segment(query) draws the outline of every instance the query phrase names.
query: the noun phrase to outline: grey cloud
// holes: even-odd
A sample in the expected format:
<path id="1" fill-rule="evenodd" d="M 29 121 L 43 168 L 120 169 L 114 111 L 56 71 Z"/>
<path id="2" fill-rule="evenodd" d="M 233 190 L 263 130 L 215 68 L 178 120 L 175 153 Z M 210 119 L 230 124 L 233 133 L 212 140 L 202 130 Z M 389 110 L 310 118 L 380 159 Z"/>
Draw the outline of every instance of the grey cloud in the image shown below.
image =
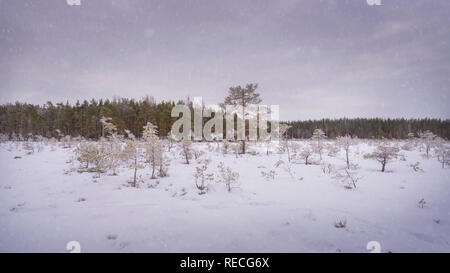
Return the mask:
<path id="1" fill-rule="evenodd" d="M 203 96 L 206 102 L 215 103 L 222 100 L 228 87 L 249 82 L 258 82 L 265 104 L 279 104 L 281 117 L 289 120 L 332 117 L 430 117 L 449 118 L 450 32 L 450 3 L 444 0 L 426 1 L 382 1 L 384 5 L 378 7 L 368 6 L 365 0 L 339 1 L 326 0 L 282 1 L 209 1 L 205 0 L 169 1 L 132 1 L 82 0 L 81 6 L 69 6 L 62 0 L 39 1 L 23 0 L 11 1 L 3 0 L 0 4 L 0 102 L 26 101 L 33 103 L 43 103 L 48 100 L 60 101 L 120 96 L 140 98 L 147 94 L 159 100 Z"/>

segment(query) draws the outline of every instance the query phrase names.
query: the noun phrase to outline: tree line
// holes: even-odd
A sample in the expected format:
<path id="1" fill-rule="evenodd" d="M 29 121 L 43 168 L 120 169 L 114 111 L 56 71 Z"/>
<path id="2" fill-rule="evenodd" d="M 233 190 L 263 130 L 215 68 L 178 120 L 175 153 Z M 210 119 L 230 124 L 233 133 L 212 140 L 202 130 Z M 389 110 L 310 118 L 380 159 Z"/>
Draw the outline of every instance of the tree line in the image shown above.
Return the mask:
<path id="1" fill-rule="evenodd" d="M 411 133 L 417 138 L 419 132 L 431 131 L 441 138 L 450 139 L 450 120 L 432 119 L 428 118 L 420 119 L 406 119 L 402 118 L 392 119 L 370 118 L 356 118 L 352 119 L 344 118 L 339 119 L 328 119 L 300 121 L 291 121 L 286 123 L 291 126 L 287 133 L 289 138 L 311 138 L 315 129 L 322 129 L 329 138 L 334 138 L 347 135 L 354 136 L 361 138 L 374 138 L 379 139 L 383 138 L 392 139 L 405 139 L 409 137 Z"/>
<path id="2" fill-rule="evenodd" d="M 14 133 L 26 136 L 30 134 L 48 137 L 57 137 L 61 134 L 75 136 L 81 136 L 90 139 L 97 139 L 102 136 L 102 124 L 100 120 L 103 117 L 110 117 L 112 122 L 117 128 L 118 132 L 123 133 L 127 129 L 137 136 L 142 137 L 142 128 L 149 122 L 157 126 L 160 134 L 165 136 L 170 131 L 172 123 L 177 119 L 171 117 L 171 112 L 176 103 L 173 101 L 168 101 L 156 102 L 152 97 L 146 97 L 139 100 L 123 98 L 100 100 L 93 99 L 89 101 L 85 100 L 81 104 L 78 100 L 73 106 L 67 102 L 54 104 L 50 101 L 43 105 L 34 105 L 26 103 L 5 104 L 0 106 L 0 132 L 11 137 Z"/>
<path id="3" fill-rule="evenodd" d="M 57 137 L 61 134 L 75 136 L 80 136 L 90 139 L 97 139 L 102 136 L 102 124 L 99 120 L 103 117 L 110 117 L 112 122 L 117 128 L 118 132 L 123 133 L 126 128 L 138 137 L 142 137 L 142 128 L 149 122 L 157 126 L 159 136 L 167 136 L 171 129 L 172 125 L 178 118 L 171 118 L 172 108 L 177 104 L 186 104 L 193 107 L 189 99 L 177 101 L 165 101 L 157 102 L 152 98 L 147 96 L 139 100 L 120 98 L 102 100 L 78 101 L 74 104 L 64 103 L 58 103 L 54 104 L 50 101 L 43 105 L 37 105 L 16 102 L 0 105 L 0 133 L 12 137 L 14 133 L 26 136 L 30 134 L 48 137 Z M 408 134 L 428 130 L 445 139 L 450 139 L 450 119 L 402 119 L 359 118 L 351 119 L 343 118 L 341 119 L 330 119 L 284 122 L 291 126 L 285 135 L 289 138 L 311 138 L 315 129 L 322 129 L 329 138 L 347 135 L 356 136 L 360 138 L 392 138 L 401 139 L 408 138 Z"/>

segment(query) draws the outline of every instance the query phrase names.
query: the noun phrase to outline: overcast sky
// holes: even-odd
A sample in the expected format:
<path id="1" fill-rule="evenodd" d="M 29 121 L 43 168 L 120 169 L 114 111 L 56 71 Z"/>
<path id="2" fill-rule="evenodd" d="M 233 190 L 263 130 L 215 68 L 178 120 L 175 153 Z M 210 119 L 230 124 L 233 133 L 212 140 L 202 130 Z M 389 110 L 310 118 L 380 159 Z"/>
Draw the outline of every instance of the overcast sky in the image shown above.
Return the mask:
<path id="1" fill-rule="evenodd" d="M 283 120 L 350 117 L 427 117 L 450 118 L 450 0 L 381 0 L 382 6 L 369 6 L 365 0 L 314 0 L 294 1 L 196 0 L 161 1 L 137 0 L 81 0 L 81 6 L 70 6 L 63 0 L 0 0 L 0 103 L 17 101 L 42 104 L 49 100 L 59 102 L 119 96 L 139 99 L 146 95 L 153 96 L 157 101 L 202 96 L 207 103 L 221 102 L 230 86 L 257 81 L 264 104 L 280 104 L 280 115 Z"/>

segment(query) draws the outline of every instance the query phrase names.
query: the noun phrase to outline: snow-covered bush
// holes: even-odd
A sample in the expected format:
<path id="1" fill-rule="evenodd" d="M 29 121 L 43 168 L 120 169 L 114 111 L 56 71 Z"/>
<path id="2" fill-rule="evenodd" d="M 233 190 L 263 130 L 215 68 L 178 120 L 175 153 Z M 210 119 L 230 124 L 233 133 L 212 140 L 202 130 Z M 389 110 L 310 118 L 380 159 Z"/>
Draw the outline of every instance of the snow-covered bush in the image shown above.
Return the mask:
<path id="1" fill-rule="evenodd" d="M 121 160 L 123 147 L 122 142 L 123 144 L 123 136 L 115 134 L 110 137 L 108 142 L 103 145 L 107 145 L 105 150 L 104 150 L 106 153 L 105 158 L 105 163 L 108 169 L 112 171 L 112 175 L 117 175 L 117 168 L 120 167 Z"/>
<path id="2" fill-rule="evenodd" d="M 230 167 L 226 167 L 223 162 L 220 162 L 217 167 L 219 171 L 218 175 L 219 177 L 217 181 L 220 183 L 224 183 L 225 184 L 228 191 L 230 193 L 233 187 L 237 182 L 239 177 L 239 173 L 237 172 L 233 172 Z"/>
<path id="3" fill-rule="evenodd" d="M 261 175 L 267 180 L 274 180 L 275 178 L 276 172 L 273 170 L 268 170 L 270 171 L 265 172 L 267 171 L 261 171 Z"/>
<path id="4" fill-rule="evenodd" d="M 102 138 L 101 140 L 96 143 L 95 147 L 96 147 L 94 160 L 93 162 L 94 168 L 90 171 L 94 171 L 97 172 L 97 175 L 100 175 L 100 173 L 105 173 L 108 169 L 108 159 L 109 155 L 108 150 L 109 150 L 108 143 L 105 139 Z"/>
<path id="5" fill-rule="evenodd" d="M 418 207 L 423 208 L 424 208 L 424 207 L 426 203 L 425 199 L 423 197 L 420 201 L 419 199 L 418 206 Z"/>
<path id="6" fill-rule="evenodd" d="M 415 137 L 414 133 L 408 133 L 408 139 L 401 145 L 401 149 L 407 151 L 412 151 L 416 146 L 417 148 L 417 139 Z"/>
<path id="7" fill-rule="evenodd" d="M 302 147 L 299 143 L 295 142 L 291 142 L 290 145 L 292 154 L 293 153 L 297 153 Z"/>
<path id="8" fill-rule="evenodd" d="M 288 139 L 286 136 L 287 131 L 292 127 L 286 124 L 280 124 L 279 127 L 279 132 L 281 140 L 280 143 L 280 148 L 281 148 L 283 152 L 287 152 L 288 160 L 289 162 L 290 160 L 290 144 Z"/>
<path id="9" fill-rule="evenodd" d="M 326 146 L 326 150 L 328 150 L 328 156 L 333 157 L 334 157 L 339 153 L 340 149 L 340 148 L 337 142 L 333 142 L 331 143 L 326 143 L 325 148 Z"/>
<path id="10" fill-rule="evenodd" d="M 432 132 L 428 130 L 424 131 L 426 132 L 419 132 L 418 134 L 421 139 L 423 144 L 425 147 L 425 154 L 428 159 L 429 157 L 429 153 L 431 149 L 434 145 L 434 141 L 437 136 Z"/>
<path id="11" fill-rule="evenodd" d="M 334 177 L 333 178 L 337 179 L 346 184 L 343 186 L 348 189 L 352 189 L 357 187 L 357 183 L 359 182 L 362 177 L 357 175 L 359 174 L 358 173 L 349 169 L 343 169 L 345 170 L 337 171 Z"/>
<path id="12" fill-rule="evenodd" d="M 113 123 L 109 122 L 113 119 L 112 118 L 103 116 L 103 117 L 99 118 L 101 119 L 99 120 L 102 125 L 102 137 L 104 137 L 109 134 L 111 134 L 117 131 L 117 130 L 116 126 Z"/>
<path id="13" fill-rule="evenodd" d="M 147 161 L 150 165 L 152 170 L 151 178 L 155 180 L 155 170 L 159 167 L 163 167 L 159 164 L 164 164 L 163 160 L 164 156 L 164 146 L 162 142 L 158 137 L 157 134 L 156 126 L 149 122 L 143 127 L 143 138 L 144 142 L 143 144 L 145 148 L 145 156 Z M 163 170 L 163 176 L 165 173 Z"/>
<path id="14" fill-rule="evenodd" d="M 72 148 L 72 139 L 70 135 L 65 135 L 67 136 L 62 136 L 61 139 L 61 144 L 63 148 L 67 149 Z"/>
<path id="15" fill-rule="evenodd" d="M 210 152 L 214 152 L 215 148 L 212 144 L 208 142 L 207 145 L 207 151 Z"/>
<path id="16" fill-rule="evenodd" d="M 186 164 L 190 164 L 189 160 L 191 159 L 193 155 L 192 146 L 192 141 L 190 140 L 182 140 L 180 143 L 181 152 L 180 152 L 181 154 L 184 158 L 186 162 Z"/>
<path id="17" fill-rule="evenodd" d="M 171 150 L 175 145 L 175 141 L 176 141 L 174 136 L 173 136 L 171 132 L 169 132 L 169 134 L 167 136 L 167 141 L 168 145 L 167 143 L 168 152 L 172 151 Z"/>
<path id="18" fill-rule="evenodd" d="M 378 161 L 382 165 L 381 172 L 385 172 L 385 167 L 388 162 L 398 157 L 399 149 L 399 148 L 391 146 L 388 146 L 387 143 L 379 145 L 374 152 L 363 155 L 365 159 L 373 159 Z"/>
<path id="19" fill-rule="evenodd" d="M 334 225 L 337 228 L 345 228 L 347 225 L 347 221 L 346 219 L 343 219 L 336 221 Z"/>
<path id="20" fill-rule="evenodd" d="M 96 144 L 92 142 L 81 142 L 75 149 L 74 151 L 76 158 L 82 165 L 85 164 L 84 169 L 88 170 L 90 165 L 94 162 L 96 158 L 98 153 Z"/>
<path id="21" fill-rule="evenodd" d="M 42 152 L 44 149 L 44 143 L 45 145 L 48 141 L 48 139 L 42 136 L 39 135 L 35 136 L 36 141 L 35 144 L 35 145 L 38 152 Z"/>
<path id="22" fill-rule="evenodd" d="M 420 162 L 417 162 L 413 164 L 409 164 L 410 167 L 416 172 L 423 172 L 423 169 L 421 169 L 420 164 Z"/>
<path id="23" fill-rule="evenodd" d="M 205 150 L 204 152 L 203 150 L 199 148 L 197 149 L 192 149 L 192 153 L 194 157 L 195 160 L 198 160 L 201 156 L 205 154 Z"/>
<path id="24" fill-rule="evenodd" d="M 243 146 L 242 142 L 234 142 L 236 143 L 231 143 L 230 146 L 232 150 L 236 157 L 237 158 L 238 158 L 242 150 L 242 144 Z"/>
<path id="25" fill-rule="evenodd" d="M 313 163 L 310 160 L 312 156 L 314 151 L 310 144 L 307 144 L 307 145 L 301 148 L 300 151 L 292 155 L 296 162 L 299 160 L 301 160 L 303 161 L 305 165 L 309 165 Z"/>
<path id="26" fill-rule="evenodd" d="M 436 144 L 434 152 L 438 160 L 442 165 L 442 168 L 446 168 L 444 167 L 450 165 L 450 159 L 449 161 L 450 155 L 450 148 L 449 148 L 444 140 L 440 138 L 438 138 L 436 142 Z"/>
<path id="27" fill-rule="evenodd" d="M 171 161 L 169 157 L 168 157 L 163 153 L 157 158 L 158 162 L 159 169 L 158 172 L 158 176 L 160 177 L 164 177 L 168 176 L 168 169 L 170 165 Z"/>
<path id="28" fill-rule="evenodd" d="M 139 142 L 132 133 L 127 130 L 126 131 L 126 132 L 128 136 L 125 147 L 122 153 L 122 157 L 126 163 L 127 163 L 129 168 L 134 170 L 133 182 L 133 186 L 136 187 L 138 186 L 137 181 L 137 170 L 145 168 L 144 164 L 140 163 L 140 158 L 144 156 L 144 152 L 143 150 L 142 143 Z"/>
<path id="29" fill-rule="evenodd" d="M 111 170 L 112 174 L 116 176 L 116 170 L 120 165 L 122 157 L 122 146 L 123 136 L 117 134 L 115 126 L 104 119 L 102 122 L 103 126 L 103 133 L 107 137 L 101 137 L 99 141 L 95 142 L 84 141 L 81 137 L 71 138 L 68 136 L 63 137 L 62 140 L 63 148 L 69 148 L 74 142 L 78 142 L 74 152 L 76 158 L 86 171 L 93 171 L 97 172 L 97 175 Z"/>
<path id="30" fill-rule="evenodd" d="M 317 140 L 317 143 L 316 150 L 320 157 L 320 160 L 322 160 L 323 141 L 322 140 L 326 138 L 326 134 L 324 133 L 322 129 L 315 129 L 313 132 L 312 138 L 313 140 Z"/>
<path id="31" fill-rule="evenodd" d="M 327 163 L 323 163 L 321 166 L 322 172 L 325 174 L 330 174 L 334 172 L 335 170 L 335 165 L 330 163 L 326 164 Z"/>
<path id="32" fill-rule="evenodd" d="M 34 145 L 33 140 L 32 142 L 29 138 L 27 141 L 23 142 L 22 147 L 23 150 L 26 151 L 27 154 L 30 155 L 34 153 Z"/>
<path id="33" fill-rule="evenodd" d="M 209 163 L 210 164 L 211 160 L 209 159 L 203 159 L 205 160 L 200 160 L 197 162 L 201 165 L 197 166 L 196 167 L 196 172 L 194 173 L 195 183 L 196 188 L 199 190 L 199 195 L 205 194 L 208 190 L 208 185 L 209 181 L 213 181 L 214 179 L 214 173 L 209 173 L 207 172 L 208 168 Z"/>
<path id="34" fill-rule="evenodd" d="M 230 144 L 228 140 L 224 139 L 222 142 L 222 152 L 223 154 L 227 154 L 229 149 L 230 149 Z"/>
<path id="35" fill-rule="evenodd" d="M 291 178 L 295 180 L 295 173 L 292 166 L 292 162 L 288 161 L 289 162 L 286 162 L 280 159 L 280 160 L 277 161 L 274 166 L 276 168 L 282 167 L 283 170 L 287 172 L 290 176 Z M 270 178 L 273 179 L 275 175 L 275 172 L 271 173 L 263 173 L 265 172 L 261 173 L 268 179 Z"/>
<path id="36" fill-rule="evenodd" d="M 345 160 L 346 158 L 347 169 L 351 168 L 350 167 L 349 157 L 350 147 L 356 144 L 357 144 L 356 140 L 351 138 L 351 136 L 347 135 L 342 137 L 337 137 L 337 144 L 343 149 L 344 149 L 346 157 Z"/>
<path id="37" fill-rule="evenodd" d="M 0 143 L 4 143 L 8 141 L 9 139 L 8 135 L 1 133 L 0 134 Z"/>
<path id="38" fill-rule="evenodd" d="M 122 158 L 122 150 L 123 136 L 117 133 L 117 128 L 114 124 L 110 122 L 112 119 L 108 117 L 101 117 L 100 121 L 102 125 L 102 136 L 98 144 L 101 146 L 102 155 L 104 158 L 106 169 L 111 170 L 113 175 L 116 175 L 116 169 L 120 166 L 120 162 Z"/>
<path id="39" fill-rule="evenodd" d="M 57 143 L 57 142 L 56 138 L 52 137 L 48 140 L 48 144 L 50 145 L 50 150 L 52 151 L 56 151 Z"/>

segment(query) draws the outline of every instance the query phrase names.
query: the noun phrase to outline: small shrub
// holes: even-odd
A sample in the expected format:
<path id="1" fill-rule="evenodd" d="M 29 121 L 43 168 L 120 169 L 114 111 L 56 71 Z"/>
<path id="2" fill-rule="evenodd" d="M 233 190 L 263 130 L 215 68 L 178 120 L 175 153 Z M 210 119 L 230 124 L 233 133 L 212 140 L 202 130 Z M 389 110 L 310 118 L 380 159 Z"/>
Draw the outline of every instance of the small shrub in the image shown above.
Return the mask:
<path id="1" fill-rule="evenodd" d="M 347 224 L 347 222 L 344 218 L 343 220 L 339 220 L 335 222 L 334 226 L 337 228 L 345 228 Z"/>
<path id="2" fill-rule="evenodd" d="M 426 202 L 423 197 L 418 203 L 418 205 L 420 208 L 424 208 L 424 207 L 426 203 Z"/>

